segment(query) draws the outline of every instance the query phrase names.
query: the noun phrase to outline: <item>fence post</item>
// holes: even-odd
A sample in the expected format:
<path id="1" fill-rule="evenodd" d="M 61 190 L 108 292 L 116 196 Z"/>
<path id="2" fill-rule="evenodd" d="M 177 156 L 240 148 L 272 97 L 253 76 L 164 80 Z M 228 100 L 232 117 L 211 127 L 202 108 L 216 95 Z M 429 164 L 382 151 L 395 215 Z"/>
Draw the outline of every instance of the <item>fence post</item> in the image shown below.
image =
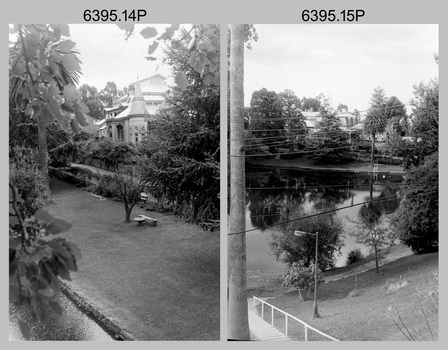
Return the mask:
<path id="1" fill-rule="evenodd" d="M 271 325 L 274 326 L 274 309 L 271 305 Z"/>
<path id="2" fill-rule="evenodd" d="M 261 317 L 264 321 L 264 303 L 265 302 L 261 301 L 262 305 Z"/>
<path id="3" fill-rule="evenodd" d="M 285 335 L 288 336 L 288 315 L 289 314 L 285 313 Z"/>
<path id="4" fill-rule="evenodd" d="M 305 341 L 308 341 L 308 327 L 305 325 L 304 324 L 305 330 Z"/>

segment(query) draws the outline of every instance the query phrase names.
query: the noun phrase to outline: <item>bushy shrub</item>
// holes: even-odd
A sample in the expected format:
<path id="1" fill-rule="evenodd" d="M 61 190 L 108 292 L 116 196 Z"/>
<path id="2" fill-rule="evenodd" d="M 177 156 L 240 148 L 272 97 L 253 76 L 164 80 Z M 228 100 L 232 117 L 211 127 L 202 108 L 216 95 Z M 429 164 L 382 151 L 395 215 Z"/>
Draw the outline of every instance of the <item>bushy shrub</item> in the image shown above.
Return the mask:
<path id="1" fill-rule="evenodd" d="M 364 258 L 364 257 L 359 247 L 348 252 L 347 260 L 346 262 L 346 266 L 348 266 L 359 261 Z"/>
<path id="2" fill-rule="evenodd" d="M 306 300 L 310 293 L 314 290 L 315 280 L 315 265 L 313 264 L 307 267 L 306 268 L 302 261 L 298 261 L 293 263 L 289 265 L 284 273 L 284 278 L 283 285 L 287 287 L 292 287 L 296 288 L 299 292 L 299 297 L 300 301 Z M 318 267 L 317 276 L 317 283 L 318 285 L 324 282 L 324 279 L 320 269 Z M 302 295 L 301 290 L 308 291 L 304 298 Z"/>
<path id="3" fill-rule="evenodd" d="M 9 161 L 9 182 L 16 188 L 18 193 L 23 199 L 20 210 L 24 212 L 25 215 L 30 216 L 43 206 L 49 195 L 46 191 L 44 174 L 38 169 L 37 151 L 31 148 L 25 147 L 14 147 L 10 150 Z"/>

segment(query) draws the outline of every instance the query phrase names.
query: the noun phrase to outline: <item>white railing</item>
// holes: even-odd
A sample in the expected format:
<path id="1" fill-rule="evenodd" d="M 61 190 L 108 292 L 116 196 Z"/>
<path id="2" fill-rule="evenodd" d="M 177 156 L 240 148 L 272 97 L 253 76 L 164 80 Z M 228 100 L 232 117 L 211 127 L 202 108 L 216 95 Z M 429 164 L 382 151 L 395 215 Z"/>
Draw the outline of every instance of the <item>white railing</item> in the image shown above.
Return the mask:
<path id="1" fill-rule="evenodd" d="M 258 301 L 262 304 L 261 309 L 261 317 L 264 321 L 264 305 L 270 306 L 271 310 L 271 321 L 270 325 L 274 327 L 274 309 L 285 315 L 285 335 L 288 336 L 288 320 L 291 319 L 298 322 L 304 326 L 305 341 L 308 341 L 308 330 L 311 330 L 333 341 L 341 341 L 309 325 L 305 322 L 285 312 L 255 296 L 253 296 L 253 311 L 256 313 L 255 309 L 256 305 L 256 301 Z"/>

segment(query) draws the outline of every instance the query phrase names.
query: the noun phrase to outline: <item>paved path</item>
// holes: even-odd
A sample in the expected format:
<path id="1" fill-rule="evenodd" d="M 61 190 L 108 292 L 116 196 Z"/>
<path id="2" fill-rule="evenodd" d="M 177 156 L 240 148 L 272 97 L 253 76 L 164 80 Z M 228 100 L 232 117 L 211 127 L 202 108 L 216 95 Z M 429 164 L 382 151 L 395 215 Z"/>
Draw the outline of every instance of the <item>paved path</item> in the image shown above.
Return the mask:
<path id="1" fill-rule="evenodd" d="M 262 341 L 291 341 L 291 339 L 263 320 L 259 316 L 255 314 L 252 309 L 253 301 L 252 299 L 248 299 L 248 306 L 249 324 L 251 335 L 251 340 Z"/>

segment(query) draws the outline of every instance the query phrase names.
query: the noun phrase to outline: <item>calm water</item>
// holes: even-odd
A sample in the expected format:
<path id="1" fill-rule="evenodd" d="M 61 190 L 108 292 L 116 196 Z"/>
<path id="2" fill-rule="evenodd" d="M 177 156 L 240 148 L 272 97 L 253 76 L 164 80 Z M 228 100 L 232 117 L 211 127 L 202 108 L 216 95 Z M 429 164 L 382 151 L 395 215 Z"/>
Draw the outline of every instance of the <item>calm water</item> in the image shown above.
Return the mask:
<path id="1" fill-rule="evenodd" d="M 285 265 L 277 261 L 271 251 L 270 246 L 273 232 L 282 232 L 280 226 L 262 229 L 265 225 L 277 224 L 280 220 L 280 214 L 286 207 L 290 210 L 300 207 L 307 212 L 313 211 L 317 212 L 344 207 L 367 201 L 371 198 L 375 199 L 392 196 L 397 193 L 403 176 L 394 174 L 380 174 L 375 177 L 371 174 L 362 173 L 273 169 L 247 168 L 246 173 L 246 230 L 256 229 L 247 233 L 247 270 L 257 270 L 278 272 L 284 270 Z M 358 243 L 349 233 L 353 231 L 356 225 L 349 220 L 358 220 L 358 212 L 362 206 L 354 206 L 334 212 L 336 217 L 341 219 L 344 227 L 344 233 L 343 237 L 344 245 L 340 255 L 336 255 L 336 266 L 345 266 L 348 252 L 355 248 L 360 248 L 364 255 L 368 252 L 368 248 Z M 398 204 L 398 200 L 394 197 L 389 200 L 385 200 L 376 205 L 378 210 L 388 213 L 394 212 Z"/>

